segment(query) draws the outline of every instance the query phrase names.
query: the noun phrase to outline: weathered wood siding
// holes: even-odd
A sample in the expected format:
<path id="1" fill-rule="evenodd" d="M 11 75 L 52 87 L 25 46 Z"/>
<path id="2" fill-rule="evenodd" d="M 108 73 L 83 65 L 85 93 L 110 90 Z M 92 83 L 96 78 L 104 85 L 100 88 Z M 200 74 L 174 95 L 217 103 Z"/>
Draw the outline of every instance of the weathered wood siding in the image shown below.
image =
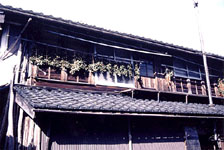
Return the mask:
<path id="1" fill-rule="evenodd" d="M 127 123 L 126 119 L 122 118 L 118 118 L 102 117 L 71 117 L 70 115 L 69 120 L 67 116 L 63 119 L 57 119 L 57 124 L 52 125 L 51 140 L 51 149 L 54 150 L 64 149 L 67 150 L 128 150 L 128 144 Z M 63 125 L 67 125 L 66 127 Z"/>
<path id="2" fill-rule="evenodd" d="M 133 146 L 133 150 L 185 150 L 185 144 L 184 133 L 182 129 L 181 128 L 177 128 L 178 124 L 173 124 L 172 121 L 164 124 L 160 120 L 154 121 L 149 119 L 145 119 L 143 124 L 142 122 L 143 120 L 139 118 L 137 118 L 132 120 L 132 134 L 133 140 L 132 138 Z"/>

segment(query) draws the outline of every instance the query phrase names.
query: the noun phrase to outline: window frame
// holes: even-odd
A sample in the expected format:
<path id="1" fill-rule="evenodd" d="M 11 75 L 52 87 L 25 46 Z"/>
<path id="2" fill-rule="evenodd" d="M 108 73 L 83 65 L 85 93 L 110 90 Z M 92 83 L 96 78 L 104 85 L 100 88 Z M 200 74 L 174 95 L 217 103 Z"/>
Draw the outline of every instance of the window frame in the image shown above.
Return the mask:
<path id="1" fill-rule="evenodd" d="M 198 71 L 194 71 L 189 69 L 190 63 L 186 61 L 178 59 L 175 59 L 174 62 L 173 61 L 174 76 L 177 77 L 192 79 L 197 80 L 202 80 L 202 75 L 201 71 L 200 66 L 199 66 L 196 64 L 192 63 L 192 65 L 196 65 Z M 178 66 L 174 63 L 176 63 L 175 61 L 178 61 L 183 63 L 181 64 L 185 66 L 185 70 L 184 68 L 179 68 L 175 66 Z M 183 71 L 186 72 L 186 76 L 178 74 L 177 75 L 177 70 Z M 199 75 L 199 77 L 195 77 L 190 75 L 190 73 L 194 73 Z"/>

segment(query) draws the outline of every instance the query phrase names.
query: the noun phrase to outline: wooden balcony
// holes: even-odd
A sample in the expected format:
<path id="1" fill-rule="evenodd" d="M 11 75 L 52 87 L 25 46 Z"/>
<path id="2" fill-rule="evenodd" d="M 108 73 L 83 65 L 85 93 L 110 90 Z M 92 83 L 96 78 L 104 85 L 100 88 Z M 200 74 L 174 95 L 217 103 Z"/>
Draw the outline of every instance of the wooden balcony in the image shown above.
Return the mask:
<path id="1" fill-rule="evenodd" d="M 138 89 L 145 89 L 154 90 L 162 92 L 181 93 L 185 94 L 203 96 L 207 96 L 207 91 L 205 83 L 205 81 L 201 80 L 195 80 L 184 78 L 178 78 L 173 77 L 171 81 L 166 80 L 166 78 L 161 76 L 155 77 L 141 77 L 139 80 L 135 79 L 135 87 Z M 212 97 L 223 97 L 223 95 L 219 92 L 218 88 L 217 83 L 212 83 L 211 86 Z"/>
<path id="2" fill-rule="evenodd" d="M 180 78 L 174 77 L 170 80 L 167 80 L 164 75 L 155 75 L 155 77 L 142 77 L 139 79 L 135 78 L 134 82 L 136 90 L 139 90 L 161 92 L 177 94 L 189 95 L 194 96 L 200 96 L 207 97 L 207 94 L 205 82 L 200 80 L 195 80 L 184 78 Z M 95 81 L 94 76 L 92 73 L 81 73 L 73 75 L 72 75 L 66 72 L 68 71 L 62 69 L 61 71 L 50 67 L 42 67 L 38 69 L 37 70 L 37 66 L 32 66 L 33 78 L 46 79 L 50 81 L 56 80 L 61 82 L 81 84 L 95 85 Z M 218 87 L 216 83 L 212 83 L 211 86 L 212 92 L 212 96 L 216 98 L 221 98 L 224 96 L 219 93 Z"/>

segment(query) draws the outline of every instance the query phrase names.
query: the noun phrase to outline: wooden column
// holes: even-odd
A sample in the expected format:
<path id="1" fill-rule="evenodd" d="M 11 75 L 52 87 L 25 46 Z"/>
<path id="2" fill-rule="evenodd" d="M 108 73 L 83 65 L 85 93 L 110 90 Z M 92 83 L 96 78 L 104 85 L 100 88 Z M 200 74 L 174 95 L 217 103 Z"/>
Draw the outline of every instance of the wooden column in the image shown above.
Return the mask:
<path id="1" fill-rule="evenodd" d="M 128 142 L 129 146 L 129 150 L 130 150 L 134 149 L 132 147 L 132 141 L 131 128 L 131 121 L 129 117 L 128 120 L 128 134 L 129 144 Z"/>
<path id="2" fill-rule="evenodd" d="M 22 52 L 22 46 L 23 45 L 19 44 L 19 48 L 17 54 L 17 55 L 16 70 L 14 82 L 15 84 L 19 83 L 19 74 L 21 74 L 20 71 L 21 64 Z"/>

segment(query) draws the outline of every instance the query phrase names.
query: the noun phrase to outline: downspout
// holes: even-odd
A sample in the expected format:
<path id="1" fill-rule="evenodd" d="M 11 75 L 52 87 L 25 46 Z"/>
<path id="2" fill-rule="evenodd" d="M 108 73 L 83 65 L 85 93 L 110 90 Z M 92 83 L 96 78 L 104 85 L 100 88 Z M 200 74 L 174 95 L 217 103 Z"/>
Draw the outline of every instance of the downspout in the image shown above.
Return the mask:
<path id="1" fill-rule="evenodd" d="M 212 98 L 211 89 L 209 75 L 208 67 L 207 63 L 207 59 L 205 50 L 204 46 L 204 42 L 202 33 L 200 29 L 199 14 L 198 6 L 198 2 L 197 0 L 193 0 L 194 4 L 194 7 L 196 11 L 196 16 L 198 27 L 198 29 L 200 41 L 201 50 L 203 58 L 203 62 L 205 71 L 205 75 L 206 79 L 207 87 L 209 102 L 209 106 L 213 106 L 214 105 L 213 102 Z"/>

